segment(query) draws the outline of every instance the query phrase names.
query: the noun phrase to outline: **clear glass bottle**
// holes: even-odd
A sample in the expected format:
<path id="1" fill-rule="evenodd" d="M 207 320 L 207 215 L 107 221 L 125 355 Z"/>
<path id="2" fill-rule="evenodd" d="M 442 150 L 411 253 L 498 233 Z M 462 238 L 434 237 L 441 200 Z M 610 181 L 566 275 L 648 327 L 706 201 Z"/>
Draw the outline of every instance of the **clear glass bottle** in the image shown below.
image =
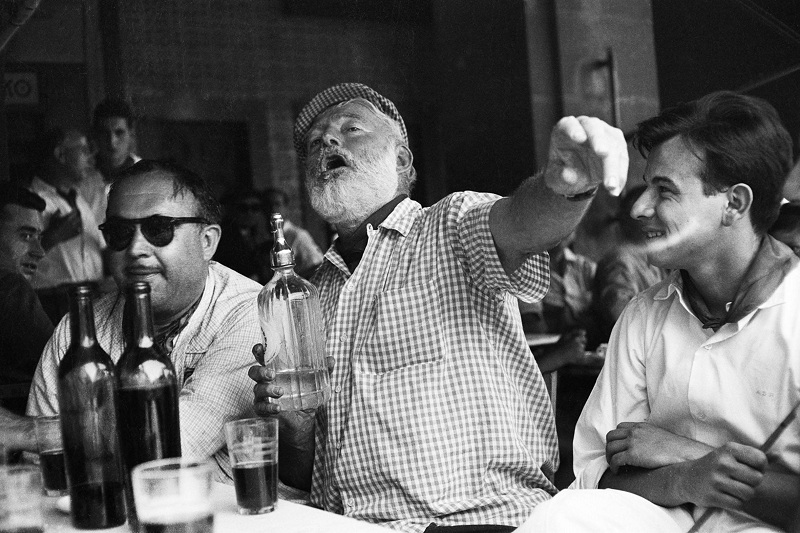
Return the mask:
<path id="1" fill-rule="evenodd" d="M 123 524 L 126 518 L 123 483 L 124 479 L 117 430 L 117 395 L 114 366 L 109 356 L 97 343 L 90 286 L 78 285 L 71 290 L 69 316 L 72 342 L 58 368 L 58 395 L 71 504 L 72 525 L 79 529 L 95 529 L 116 527 Z"/>
<path id="2" fill-rule="evenodd" d="M 181 449 L 178 398 L 179 393 L 175 369 L 170 359 L 155 342 L 150 296 L 151 289 L 147 282 L 135 282 L 127 287 L 123 323 L 125 349 L 116 366 L 118 393 L 118 424 L 123 461 L 128 477 L 133 467 L 145 462 L 158 459 L 181 457 Z M 132 494 L 128 491 L 129 519 L 132 524 L 136 522 Z"/>
<path id="3" fill-rule="evenodd" d="M 272 213 L 270 222 L 275 241 L 270 255 L 271 266 L 275 273 L 273 277 L 262 289 L 258 297 L 259 319 L 265 338 L 265 365 L 274 367 L 276 374 L 276 383 L 283 388 L 285 394 L 277 401 L 283 410 L 294 410 L 313 409 L 325 403 L 330 398 L 330 386 L 325 354 L 325 332 L 317 288 L 294 272 L 295 263 L 293 253 L 284 236 L 283 219 L 279 213 Z"/>

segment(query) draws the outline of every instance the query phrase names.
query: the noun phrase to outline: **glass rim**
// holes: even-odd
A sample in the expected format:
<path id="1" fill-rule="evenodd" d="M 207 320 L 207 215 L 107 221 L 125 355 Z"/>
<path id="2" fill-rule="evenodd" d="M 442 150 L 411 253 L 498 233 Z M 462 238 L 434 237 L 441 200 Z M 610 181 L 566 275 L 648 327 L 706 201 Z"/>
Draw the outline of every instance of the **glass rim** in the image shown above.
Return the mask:
<path id="1" fill-rule="evenodd" d="M 61 415 L 58 414 L 54 415 L 40 415 L 33 417 L 34 419 L 34 423 L 39 422 L 47 422 L 51 421 L 60 420 L 60 416 Z"/>
<path id="2" fill-rule="evenodd" d="M 143 479 L 164 479 L 173 477 L 181 472 L 190 471 L 205 473 L 205 472 L 212 473 L 213 465 L 210 460 L 190 457 L 177 457 L 155 460 L 139 464 L 132 469 L 131 475 Z"/>
<path id="3" fill-rule="evenodd" d="M 278 423 L 278 419 L 270 417 L 251 417 L 247 418 L 240 419 L 228 421 L 223 425 L 232 427 L 242 425 L 248 425 L 260 423 L 265 423 L 271 426 L 275 426 L 277 429 Z"/>

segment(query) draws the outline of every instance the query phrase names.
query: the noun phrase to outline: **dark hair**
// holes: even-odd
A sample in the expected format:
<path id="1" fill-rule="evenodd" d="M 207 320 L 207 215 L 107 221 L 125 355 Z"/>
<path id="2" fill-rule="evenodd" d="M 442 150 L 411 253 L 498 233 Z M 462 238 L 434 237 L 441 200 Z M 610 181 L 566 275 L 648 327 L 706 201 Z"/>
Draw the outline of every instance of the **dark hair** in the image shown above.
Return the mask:
<path id="1" fill-rule="evenodd" d="M 646 158 L 653 149 L 676 136 L 681 137 L 706 165 L 700 177 L 703 182 L 703 191 L 707 196 L 725 190 L 738 183 L 744 183 L 752 189 L 754 198 L 750 212 L 754 231 L 764 234 L 777 217 L 782 196 L 781 192 L 792 164 L 792 140 L 774 108 L 762 99 L 726 91 L 712 93 L 699 99 L 664 110 L 657 116 L 639 124 L 632 143 Z"/>
<path id="2" fill-rule="evenodd" d="M 780 206 L 779 215 L 770 229 L 770 233 L 777 232 L 796 232 L 800 231 L 800 204 L 796 203 L 786 203 Z"/>
<path id="3" fill-rule="evenodd" d="M 95 130 L 101 121 L 110 118 L 119 117 L 125 119 L 128 128 L 132 129 L 135 123 L 135 119 L 132 108 L 126 101 L 119 99 L 109 98 L 100 102 L 95 108 L 93 114 L 92 126 Z"/>
<path id="4" fill-rule="evenodd" d="M 35 193 L 29 190 L 17 183 L 4 181 L 0 183 L 0 219 L 6 215 L 1 210 L 7 205 L 16 205 L 41 212 L 45 211 L 46 205 L 45 200 Z"/>
<path id="5" fill-rule="evenodd" d="M 54 157 L 54 153 L 56 148 L 63 143 L 67 135 L 67 131 L 59 127 L 54 127 L 47 130 L 37 137 L 34 150 L 35 154 L 35 160 L 40 168 Z"/>
<path id="6" fill-rule="evenodd" d="M 109 198 L 120 182 L 131 177 L 153 173 L 163 173 L 171 177 L 173 181 L 173 195 L 177 196 L 185 191 L 190 192 L 198 203 L 199 211 L 196 216 L 204 218 L 211 223 L 218 224 L 221 218 L 221 209 L 219 203 L 203 178 L 191 171 L 177 164 L 170 161 L 142 159 L 133 165 L 123 170 L 111 185 L 109 193 Z"/>

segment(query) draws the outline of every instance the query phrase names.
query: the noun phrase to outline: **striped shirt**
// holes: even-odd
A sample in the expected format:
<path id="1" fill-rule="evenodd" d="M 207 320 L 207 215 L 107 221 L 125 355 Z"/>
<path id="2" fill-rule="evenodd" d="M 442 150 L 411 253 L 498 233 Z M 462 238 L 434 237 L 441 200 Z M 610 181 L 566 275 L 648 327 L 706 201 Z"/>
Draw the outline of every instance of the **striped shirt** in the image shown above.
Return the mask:
<path id="1" fill-rule="evenodd" d="M 475 524 L 521 525 L 535 505 L 557 492 L 550 480 L 558 464 L 557 436 L 547 390 L 523 334 L 516 297 L 526 300 L 542 299 L 548 288 L 547 254 L 534 255 L 510 277 L 502 268 L 487 221 L 496 196 L 469 192 L 453 194 L 427 209 L 407 198 L 376 228 L 368 226 L 369 241 L 360 264 L 351 275 L 339 253 L 331 246 L 313 280 L 319 289 L 327 333 L 327 355 L 335 357 L 331 401 L 318 411 L 315 463 L 310 501 L 321 508 L 405 531 L 423 531 L 432 521 L 442 525 Z"/>
<path id="2" fill-rule="evenodd" d="M 256 307 L 256 299 L 261 285 L 217 263 L 212 262 L 200 302 L 185 328 L 176 336 L 170 357 L 175 367 L 178 383 L 182 385 L 179 398 L 182 456 L 213 457 L 217 464 L 216 480 L 231 483 L 231 474 L 222 426 L 228 421 L 253 415 L 253 383 L 246 374 L 255 361 L 250 354 L 253 344 L 263 342 Z M 69 315 L 65 315 L 45 348 L 35 374 L 28 403 L 28 415 L 49 415 L 58 413 L 57 368 L 70 343 Z M 124 348 L 122 325 L 124 299 L 115 292 L 101 298 L 94 306 L 98 342 L 116 364 Z"/>

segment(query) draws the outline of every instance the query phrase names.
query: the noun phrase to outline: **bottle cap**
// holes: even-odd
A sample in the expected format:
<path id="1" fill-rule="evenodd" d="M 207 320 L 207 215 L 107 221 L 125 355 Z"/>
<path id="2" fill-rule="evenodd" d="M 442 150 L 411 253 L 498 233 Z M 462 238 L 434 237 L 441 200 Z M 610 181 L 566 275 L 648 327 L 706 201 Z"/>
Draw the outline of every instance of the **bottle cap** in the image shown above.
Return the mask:
<path id="1" fill-rule="evenodd" d="M 295 264 L 294 256 L 291 248 L 286 241 L 283 227 L 284 221 L 281 213 L 272 213 L 270 219 L 271 228 L 274 235 L 274 244 L 271 251 L 270 258 L 271 267 L 274 269 L 286 267 L 293 267 Z"/>

